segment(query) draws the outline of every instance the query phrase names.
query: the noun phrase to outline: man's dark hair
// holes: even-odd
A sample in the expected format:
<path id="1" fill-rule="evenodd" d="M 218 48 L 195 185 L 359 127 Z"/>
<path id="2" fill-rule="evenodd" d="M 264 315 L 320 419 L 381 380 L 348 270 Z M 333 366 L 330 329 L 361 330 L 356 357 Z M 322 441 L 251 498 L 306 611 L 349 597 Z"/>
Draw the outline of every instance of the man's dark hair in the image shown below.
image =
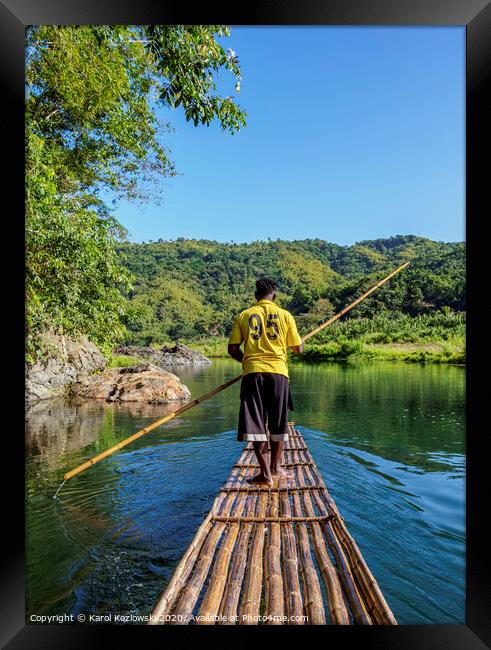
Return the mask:
<path id="1" fill-rule="evenodd" d="M 277 286 L 276 282 L 272 279 L 266 278 L 261 278 L 256 281 L 256 297 L 259 299 L 269 294 L 273 293 L 277 290 Z"/>

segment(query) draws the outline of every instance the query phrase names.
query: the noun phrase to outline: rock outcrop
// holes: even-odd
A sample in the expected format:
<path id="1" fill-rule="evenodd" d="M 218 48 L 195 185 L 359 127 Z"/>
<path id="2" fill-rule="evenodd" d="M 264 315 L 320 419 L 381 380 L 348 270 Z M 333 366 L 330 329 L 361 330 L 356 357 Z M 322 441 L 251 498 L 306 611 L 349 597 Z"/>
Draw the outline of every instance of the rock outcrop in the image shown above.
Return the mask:
<path id="1" fill-rule="evenodd" d="M 123 346 L 116 348 L 113 353 L 123 355 L 141 358 L 149 361 L 153 364 L 164 367 L 169 366 L 190 366 L 208 364 L 212 362 L 200 352 L 193 350 L 182 344 L 177 343 L 173 348 L 163 347 L 160 351 L 149 347 Z"/>
<path id="2" fill-rule="evenodd" d="M 169 402 L 189 399 L 191 394 L 188 388 L 182 384 L 177 376 L 149 363 L 129 367 L 109 369 L 100 374 L 92 375 L 85 378 L 72 387 L 71 395 L 78 398 L 104 400 L 108 402 L 145 402 L 155 404 L 164 404 Z"/>
<path id="3" fill-rule="evenodd" d="M 65 336 L 46 334 L 46 341 L 48 353 L 46 358 L 33 364 L 26 364 L 25 400 L 29 403 L 64 395 L 70 386 L 84 377 L 94 372 L 104 369 L 106 365 L 106 359 L 94 344 L 84 337 L 77 341 Z"/>

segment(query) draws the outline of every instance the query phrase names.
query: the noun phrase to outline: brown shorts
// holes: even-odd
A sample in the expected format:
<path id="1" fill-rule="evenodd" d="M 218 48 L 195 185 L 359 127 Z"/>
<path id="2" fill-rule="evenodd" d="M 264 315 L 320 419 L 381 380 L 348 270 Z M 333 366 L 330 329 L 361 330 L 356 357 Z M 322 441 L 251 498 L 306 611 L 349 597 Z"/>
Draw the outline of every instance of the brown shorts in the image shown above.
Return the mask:
<path id="1" fill-rule="evenodd" d="M 268 441 L 268 435 L 272 441 L 286 441 L 288 437 L 288 409 L 293 410 L 293 406 L 288 377 L 280 374 L 267 372 L 247 373 L 241 380 L 240 399 L 240 405 L 237 440 L 241 442 L 248 441 Z"/>

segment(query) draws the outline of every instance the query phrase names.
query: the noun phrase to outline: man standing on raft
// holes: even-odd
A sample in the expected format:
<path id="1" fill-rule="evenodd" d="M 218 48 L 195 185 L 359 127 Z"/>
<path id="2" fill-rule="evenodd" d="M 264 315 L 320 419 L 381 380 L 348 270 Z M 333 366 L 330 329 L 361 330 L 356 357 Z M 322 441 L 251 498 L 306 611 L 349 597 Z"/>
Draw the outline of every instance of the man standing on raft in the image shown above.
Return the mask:
<path id="1" fill-rule="evenodd" d="M 274 479 L 288 478 L 289 474 L 280 466 L 283 444 L 288 438 L 288 409 L 293 409 L 289 385 L 287 358 L 287 347 L 295 353 L 303 352 L 304 344 L 298 332 L 294 318 L 290 313 L 275 304 L 277 286 L 274 280 L 263 278 L 256 281 L 256 304 L 241 312 L 235 320 L 228 342 L 228 354 L 242 364 L 243 374 L 241 382 L 239 419 L 237 441 L 252 441 L 254 449 L 260 468 L 260 473 L 248 480 L 252 483 L 272 484 Z M 269 458 L 267 429 L 270 435 L 271 457 Z M 244 341 L 244 352 L 239 348 Z"/>

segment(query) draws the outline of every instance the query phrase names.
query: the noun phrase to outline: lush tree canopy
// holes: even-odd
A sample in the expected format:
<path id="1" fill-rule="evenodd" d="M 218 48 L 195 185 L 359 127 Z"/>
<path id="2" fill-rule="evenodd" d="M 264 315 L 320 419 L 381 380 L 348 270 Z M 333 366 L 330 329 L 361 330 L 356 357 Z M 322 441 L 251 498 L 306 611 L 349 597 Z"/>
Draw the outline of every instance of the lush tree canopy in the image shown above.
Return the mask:
<path id="1" fill-rule="evenodd" d="M 174 166 L 162 141 L 162 135 L 172 127 L 157 120 L 158 105 L 181 109 L 195 125 L 210 125 L 215 119 L 222 129 L 233 133 L 245 124 L 246 113 L 235 104 L 233 96 L 222 97 L 216 93 L 215 74 L 222 69 L 228 70 L 236 82 L 236 92 L 240 87 L 240 68 L 235 52 L 221 47 L 215 38 L 230 35 L 227 26 L 178 25 L 174 26 L 48 26 L 29 26 L 26 36 L 26 275 L 28 358 L 35 357 L 39 334 L 47 328 L 71 334 L 84 333 L 106 350 L 126 333 L 122 318 L 125 308 L 125 294 L 130 290 L 131 276 L 114 247 L 126 235 L 105 200 L 105 196 L 143 200 L 155 197 L 161 178 L 175 175 Z"/>
<path id="2" fill-rule="evenodd" d="M 361 242 L 352 246 L 341 246 L 320 240 L 254 242 L 249 244 L 229 244 L 210 241 L 182 239 L 143 244 L 123 244 L 119 250 L 124 253 L 127 265 L 136 278 L 135 286 L 128 296 L 135 309 L 144 306 L 145 318 L 134 318 L 128 323 L 130 331 L 128 341 L 141 344 L 159 343 L 180 336 L 190 339 L 207 335 L 227 334 L 234 316 L 253 301 L 255 279 L 261 275 L 275 277 L 279 282 L 278 302 L 295 314 L 301 327 L 309 329 L 341 309 L 402 262 L 410 258 L 412 264 L 348 314 L 349 318 L 372 317 L 379 313 L 399 313 L 415 316 L 439 311 L 444 307 L 458 311 L 465 310 L 465 244 L 435 242 L 415 236 L 398 236 L 387 239 Z M 179 290 L 170 298 L 170 286 Z"/>

